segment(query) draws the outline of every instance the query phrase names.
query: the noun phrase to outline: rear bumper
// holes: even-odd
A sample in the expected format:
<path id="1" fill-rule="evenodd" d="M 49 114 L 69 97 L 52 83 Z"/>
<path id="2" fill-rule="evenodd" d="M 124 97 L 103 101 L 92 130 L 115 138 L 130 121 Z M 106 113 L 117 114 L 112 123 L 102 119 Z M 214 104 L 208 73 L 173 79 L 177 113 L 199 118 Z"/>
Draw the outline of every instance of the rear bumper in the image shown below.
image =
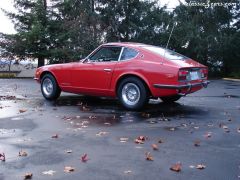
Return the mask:
<path id="1" fill-rule="evenodd" d="M 190 93 L 192 89 L 193 88 L 197 87 L 201 88 L 205 87 L 203 88 L 207 88 L 207 87 L 210 82 L 211 81 L 201 81 L 203 82 L 193 83 L 189 83 L 182 85 L 172 85 L 160 84 L 156 84 L 152 85 L 156 88 L 165 89 L 173 89 L 178 90 L 178 95 L 182 95 L 182 96 Z M 183 89 L 184 91 L 185 89 L 187 90 L 183 93 L 181 93 Z"/>

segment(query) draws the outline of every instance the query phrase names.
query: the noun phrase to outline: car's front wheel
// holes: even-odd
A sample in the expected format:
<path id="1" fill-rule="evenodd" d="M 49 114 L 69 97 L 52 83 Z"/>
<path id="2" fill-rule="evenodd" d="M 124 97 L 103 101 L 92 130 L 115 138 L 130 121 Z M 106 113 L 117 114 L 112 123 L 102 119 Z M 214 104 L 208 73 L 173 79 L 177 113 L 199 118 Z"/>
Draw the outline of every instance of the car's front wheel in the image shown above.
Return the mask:
<path id="1" fill-rule="evenodd" d="M 134 77 L 128 77 L 130 78 L 123 79 L 120 83 L 117 91 L 118 97 L 122 105 L 126 108 L 130 110 L 138 110 L 142 108 L 147 102 L 149 98 L 148 97 L 148 92 L 146 87 L 143 82 L 139 79 Z"/>
<path id="2" fill-rule="evenodd" d="M 165 103 L 172 103 L 179 100 L 181 97 L 182 96 L 176 95 L 174 96 L 160 97 L 161 100 Z"/>
<path id="3" fill-rule="evenodd" d="M 57 82 L 54 77 L 50 74 L 45 74 L 47 75 L 44 75 L 41 81 L 41 89 L 42 95 L 43 95 L 45 99 L 49 100 L 53 100 L 57 99 L 60 95 L 61 94 L 61 90 L 58 85 Z"/>

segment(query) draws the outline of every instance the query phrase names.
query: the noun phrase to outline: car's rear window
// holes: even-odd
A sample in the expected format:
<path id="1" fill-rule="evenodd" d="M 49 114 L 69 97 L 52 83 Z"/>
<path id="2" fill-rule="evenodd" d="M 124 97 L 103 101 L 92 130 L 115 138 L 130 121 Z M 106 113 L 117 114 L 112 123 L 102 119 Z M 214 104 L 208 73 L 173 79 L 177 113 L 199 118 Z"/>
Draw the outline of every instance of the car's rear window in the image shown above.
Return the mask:
<path id="1" fill-rule="evenodd" d="M 160 55 L 168 59 L 173 60 L 183 60 L 188 59 L 187 57 L 180 54 L 174 51 L 167 49 L 156 46 L 142 46 L 142 48 L 146 49 L 152 52 Z"/>

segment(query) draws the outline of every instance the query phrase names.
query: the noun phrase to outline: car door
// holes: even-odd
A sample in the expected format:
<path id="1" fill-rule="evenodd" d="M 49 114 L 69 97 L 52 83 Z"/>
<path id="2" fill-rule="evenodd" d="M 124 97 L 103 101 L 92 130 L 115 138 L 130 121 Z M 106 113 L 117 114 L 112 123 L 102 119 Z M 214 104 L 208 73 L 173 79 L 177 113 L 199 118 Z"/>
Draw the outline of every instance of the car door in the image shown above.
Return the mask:
<path id="1" fill-rule="evenodd" d="M 88 59 L 76 65 L 73 69 L 72 79 L 73 79 L 72 83 L 74 87 L 76 87 L 79 91 L 81 93 L 96 95 L 102 94 L 103 95 L 109 90 L 112 76 L 115 66 L 119 59 L 122 49 L 122 47 L 116 46 L 102 46 L 94 53 L 89 56 Z"/>

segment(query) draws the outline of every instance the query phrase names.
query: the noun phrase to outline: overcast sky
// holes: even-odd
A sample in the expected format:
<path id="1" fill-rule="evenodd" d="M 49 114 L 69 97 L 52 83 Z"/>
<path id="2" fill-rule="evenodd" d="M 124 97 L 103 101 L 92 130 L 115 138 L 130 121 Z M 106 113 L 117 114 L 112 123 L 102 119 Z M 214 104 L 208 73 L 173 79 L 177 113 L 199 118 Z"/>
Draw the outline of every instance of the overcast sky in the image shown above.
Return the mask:
<path id="1" fill-rule="evenodd" d="M 0 32 L 6 33 L 10 34 L 15 32 L 14 27 L 12 23 L 8 18 L 9 17 L 6 17 L 4 13 L 0 10 Z M 13 5 L 13 0 L 1 0 L 0 7 L 1 8 L 5 9 L 6 10 L 10 10 L 10 11 L 14 10 Z M 168 8 L 172 8 L 176 7 L 179 3 L 178 0 L 158 0 L 161 1 L 162 6 L 164 4 L 168 4 Z"/>

